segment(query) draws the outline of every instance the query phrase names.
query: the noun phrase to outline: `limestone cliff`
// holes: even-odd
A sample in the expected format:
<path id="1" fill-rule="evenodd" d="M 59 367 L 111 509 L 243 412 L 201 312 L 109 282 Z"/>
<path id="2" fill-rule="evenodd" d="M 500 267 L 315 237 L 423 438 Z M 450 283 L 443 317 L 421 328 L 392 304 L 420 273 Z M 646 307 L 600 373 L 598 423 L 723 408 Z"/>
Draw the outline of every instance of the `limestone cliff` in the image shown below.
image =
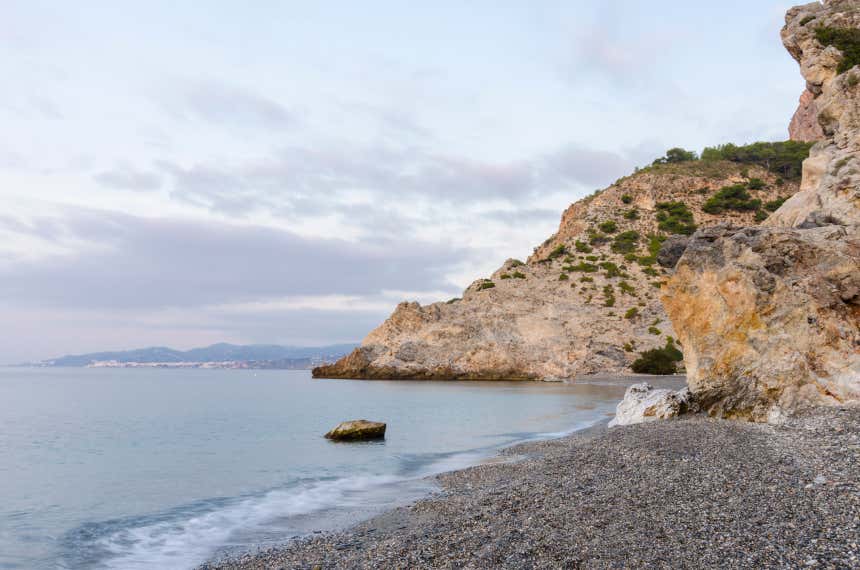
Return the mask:
<path id="1" fill-rule="evenodd" d="M 818 121 L 826 138 L 815 145 L 804 164 L 801 189 L 758 228 L 720 226 L 695 233 L 663 290 L 662 300 L 682 344 L 692 398 L 710 414 L 764 421 L 808 405 L 860 403 L 860 173 L 860 70 L 845 60 L 860 44 L 860 1 L 834 0 L 790 9 L 781 35 L 787 50 L 797 59 L 818 110 Z M 844 52 L 829 42 L 832 37 L 839 37 Z M 857 42 L 853 48 L 844 39 Z"/>
<path id="2" fill-rule="evenodd" d="M 765 210 L 731 210 L 707 214 L 703 205 L 721 188 L 729 186 L 753 187 L 750 192 L 762 205 L 792 195 L 799 186 L 761 168 L 723 161 L 694 161 L 652 166 L 620 180 L 603 191 L 572 204 L 564 213 L 557 233 L 541 244 L 524 264 L 511 258 L 487 279 L 478 279 L 465 290 L 461 299 L 421 306 L 417 303 L 401 303 L 391 316 L 365 338 L 360 348 L 334 364 L 315 369 L 316 377 L 419 379 L 532 379 L 569 378 L 584 374 L 626 371 L 641 350 L 663 347 L 674 332 L 657 297 L 664 272 L 655 262 L 661 241 L 674 232 L 691 233 L 694 225 L 706 227 L 725 222 L 750 225 L 765 214 Z"/>

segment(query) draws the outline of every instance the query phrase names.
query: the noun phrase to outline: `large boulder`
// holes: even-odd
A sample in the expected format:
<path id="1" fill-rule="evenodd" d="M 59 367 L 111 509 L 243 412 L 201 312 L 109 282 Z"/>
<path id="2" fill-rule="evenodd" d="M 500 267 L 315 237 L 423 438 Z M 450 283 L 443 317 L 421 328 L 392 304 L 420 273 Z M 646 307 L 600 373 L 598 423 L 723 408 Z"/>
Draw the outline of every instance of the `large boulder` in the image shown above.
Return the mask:
<path id="1" fill-rule="evenodd" d="M 384 439 L 387 425 L 381 422 L 375 422 L 362 419 L 342 422 L 324 435 L 328 439 L 343 441 L 370 440 L 377 439 Z"/>
<path id="2" fill-rule="evenodd" d="M 687 388 L 677 391 L 666 389 L 656 389 L 646 382 L 631 385 L 626 391 L 624 398 L 617 406 L 615 418 L 609 422 L 609 427 L 628 425 L 671 418 L 688 412 L 692 404 L 690 392 Z"/>
<path id="3" fill-rule="evenodd" d="M 860 400 L 860 231 L 857 226 L 831 225 L 812 229 L 715 227 L 695 233 L 663 291 L 663 301 L 683 348 L 689 386 L 698 404 L 713 415 L 765 421 L 807 405 L 842 404 Z"/>

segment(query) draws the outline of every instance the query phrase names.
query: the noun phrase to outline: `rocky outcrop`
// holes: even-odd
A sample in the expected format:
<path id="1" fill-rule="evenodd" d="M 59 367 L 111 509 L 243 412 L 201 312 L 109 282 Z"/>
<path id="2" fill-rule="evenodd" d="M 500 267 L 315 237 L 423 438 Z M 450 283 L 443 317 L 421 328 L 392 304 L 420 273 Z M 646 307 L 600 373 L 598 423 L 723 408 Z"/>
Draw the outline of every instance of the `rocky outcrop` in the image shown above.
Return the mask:
<path id="1" fill-rule="evenodd" d="M 825 137 L 811 149 L 809 158 L 805 161 L 800 191 L 790 199 L 767 221 L 767 225 L 778 226 L 811 227 L 828 223 L 853 224 L 860 223 L 860 114 L 860 68 L 855 67 L 839 74 L 839 68 L 844 56 L 835 46 L 820 44 L 815 31 L 822 28 L 843 29 L 860 29 L 860 7 L 857 0 L 832 0 L 823 4 L 813 3 L 793 8 L 786 14 L 786 24 L 781 33 L 783 42 L 789 53 L 799 62 L 801 72 L 807 82 L 807 90 L 815 96 L 811 103 L 816 107 L 818 123 Z"/>
<path id="2" fill-rule="evenodd" d="M 810 142 L 818 141 L 824 139 L 824 134 L 823 130 L 818 122 L 818 108 L 815 99 L 814 93 L 808 89 L 804 89 L 800 97 L 798 107 L 789 124 L 789 135 L 791 140 Z"/>
<path id="3" fill-rule="evenodd" d="M 314 369 L 314 377 L 390 379 L 505 379 L 520 380 L 565 379 L 587 374 L 626 371 L 642 350 L 663 347 L 674 332 L 659 301 L 659 286 L 666 273 L 657 263 L 655 243 L 650 236 L 668 234 L 659 227 L 660 203 L 683 202 L 696 224 L 704 227 L 727 221 L 742 224 L 755 224 L 753 211 L 732 211 L 714 215 L 703 212 L 703 204 L 718 188 L 759 177 L 765 184 L 753 192 L 763 203 L 793 194 L 799 187 L 763 169 L 727 162 L 694 162 L 653 166 L 616 182 L 612 186 L 572 205 L 563 215 L 558 232 L 542 243 L 525 263 L 510 258 L 488 278 L 474 281 L 459 299 L 422 306 L 413 302 L 400 303 L 390 317 L 363 340 L 361 347 L 334 364 Z M 632 238 L 626 243 L 619 236 Z"/>
<path id="4" fill-rule="evenodd" d="M 626 391 L 623 400 L 617 405 L 615 417 L 609 423 L 609 427 L 629 425 L 656 420 L 669 419 L 688 412 L 692 404 L 690 393 L 688 388 L 678 391 L 666 389 L 656 389 L 648 383 L 640 383 L 629 386 Z"/>
<path id="5" fill-rule="evenodd" d="M 857 226 L 829 226 L 809 229 L 716 227 L 696 233 L 663 292 L 663 300 L 684 351 L 688 386 L 698 404 L 712 415 L 764 421 L 808 405 L 842 404 L 860 399 L 860 233 Z"/>
<path id="6" fill-rule="evenodd" d="M 362 419 L 342 422 L 325 434 L 325 438 L 338 441 L 352 441 L 381 439 L 385 438 L 386 424 L 381 422 L 375 422 Z"/>
<path id="7" fill-rule="evenodd" d="M 833 0 L 794 8 L 788 12 L 782 37 L 786 47 L 799 63 L 818 110 L 818 121 L 826 138 L 814 145 L 803 167 L 802 188 L 759 227 L 720 226 L 699 231 L 691 239 L 662 292 L 663 301 L 681 344 L 692 398 L 712 415 L 766 421 L 807 406 L 860 403 L 860 221 L 860 79 L 860 69 L 839 70 L 844 55 L 837 48 L 818 43 L 816 28 L 860 28 L 860 2 Z"/>

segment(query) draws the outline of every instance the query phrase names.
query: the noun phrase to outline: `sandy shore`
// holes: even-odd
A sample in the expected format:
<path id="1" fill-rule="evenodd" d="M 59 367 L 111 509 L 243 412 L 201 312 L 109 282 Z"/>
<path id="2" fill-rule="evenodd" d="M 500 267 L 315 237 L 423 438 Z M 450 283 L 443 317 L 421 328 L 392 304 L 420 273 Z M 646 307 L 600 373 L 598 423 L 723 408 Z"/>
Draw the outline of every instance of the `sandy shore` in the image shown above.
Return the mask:
<path id="1" fill-rule="evenodd" d="M 439 476 L 444 494 L 383 514 L 345 532 L 320 535 L 261 553 L 203 566 L 207 569 L 458 568 L 860 568 L 860 409 L 826 409 L 797 416 L 781 427 L 715 420 L 699 417 L 612 429 L 598 428 L 556 440 L 521 445 L 504 451 L 511 456 L 524 455 L 521 461 L 487 464 Z"/>

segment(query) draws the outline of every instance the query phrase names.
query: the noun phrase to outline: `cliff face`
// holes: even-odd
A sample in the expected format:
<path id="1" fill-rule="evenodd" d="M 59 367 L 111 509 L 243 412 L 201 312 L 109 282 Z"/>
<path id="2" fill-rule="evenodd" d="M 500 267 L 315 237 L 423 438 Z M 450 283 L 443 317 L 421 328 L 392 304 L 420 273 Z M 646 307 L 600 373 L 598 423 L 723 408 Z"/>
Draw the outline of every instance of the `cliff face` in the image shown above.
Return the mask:
<path id="1" fill-rule="evenodd" d="M 855 0 L 808 4 L 788 11 L 782 37 L 787 49 L 797 59 L 818 110 L 818 122 L 826 138 L 815 145 L 803 166 L 802 188 L 758 228 L 720 227 L 695 233 L 662 292 L 663 303 L 683 345 L 689 387 L 696 403 L 713 415 L 764 421 L 807 405 L 860 403 L 860 184 L 860 88 L 860 68 L 840 69 L 845 53 L 819 42 L 817 29 L 831 28 L 857 30 L 860 26 L 860 4 Z"/>
<path id="2" fill-rule="evenodd" d="M 316 368 L 315 377 L 422 379 L 531 379 L 568 378 L 583 374 L 625 371 L 642 350 L 663 347 L 674 332 L 657 297 L 664 272 L 655 261 L 660 243 L 649 236 L 667 237 L 675 230 L 657 220 L 668 216 L 665 203 L 682 202 L 695 224 L 705 227 L 720 223 L 754 224 L 754 211 L 731 211 L 708 215 L 702 206 L 721 187 L 761 179 L 763 187 L 749 191 L 764 203 L 794 194 L 799 185 L 784 181 L 761 168 L 720 161 L 695 161 L 653 166 L 621 180 L 600 193 L 576 202 L 564 212 L 558 232 L 542 243 L 525 263 L 510 259 L 487 279 L 477 280 L 464 291 L 462 299 L 422 306 L 417 303 L 401 303 L 390 317 L 364 339 L 362 346 L 333 365 Z M 683 214 L 676 212 L 669 220 L 678 223 Z"/>

